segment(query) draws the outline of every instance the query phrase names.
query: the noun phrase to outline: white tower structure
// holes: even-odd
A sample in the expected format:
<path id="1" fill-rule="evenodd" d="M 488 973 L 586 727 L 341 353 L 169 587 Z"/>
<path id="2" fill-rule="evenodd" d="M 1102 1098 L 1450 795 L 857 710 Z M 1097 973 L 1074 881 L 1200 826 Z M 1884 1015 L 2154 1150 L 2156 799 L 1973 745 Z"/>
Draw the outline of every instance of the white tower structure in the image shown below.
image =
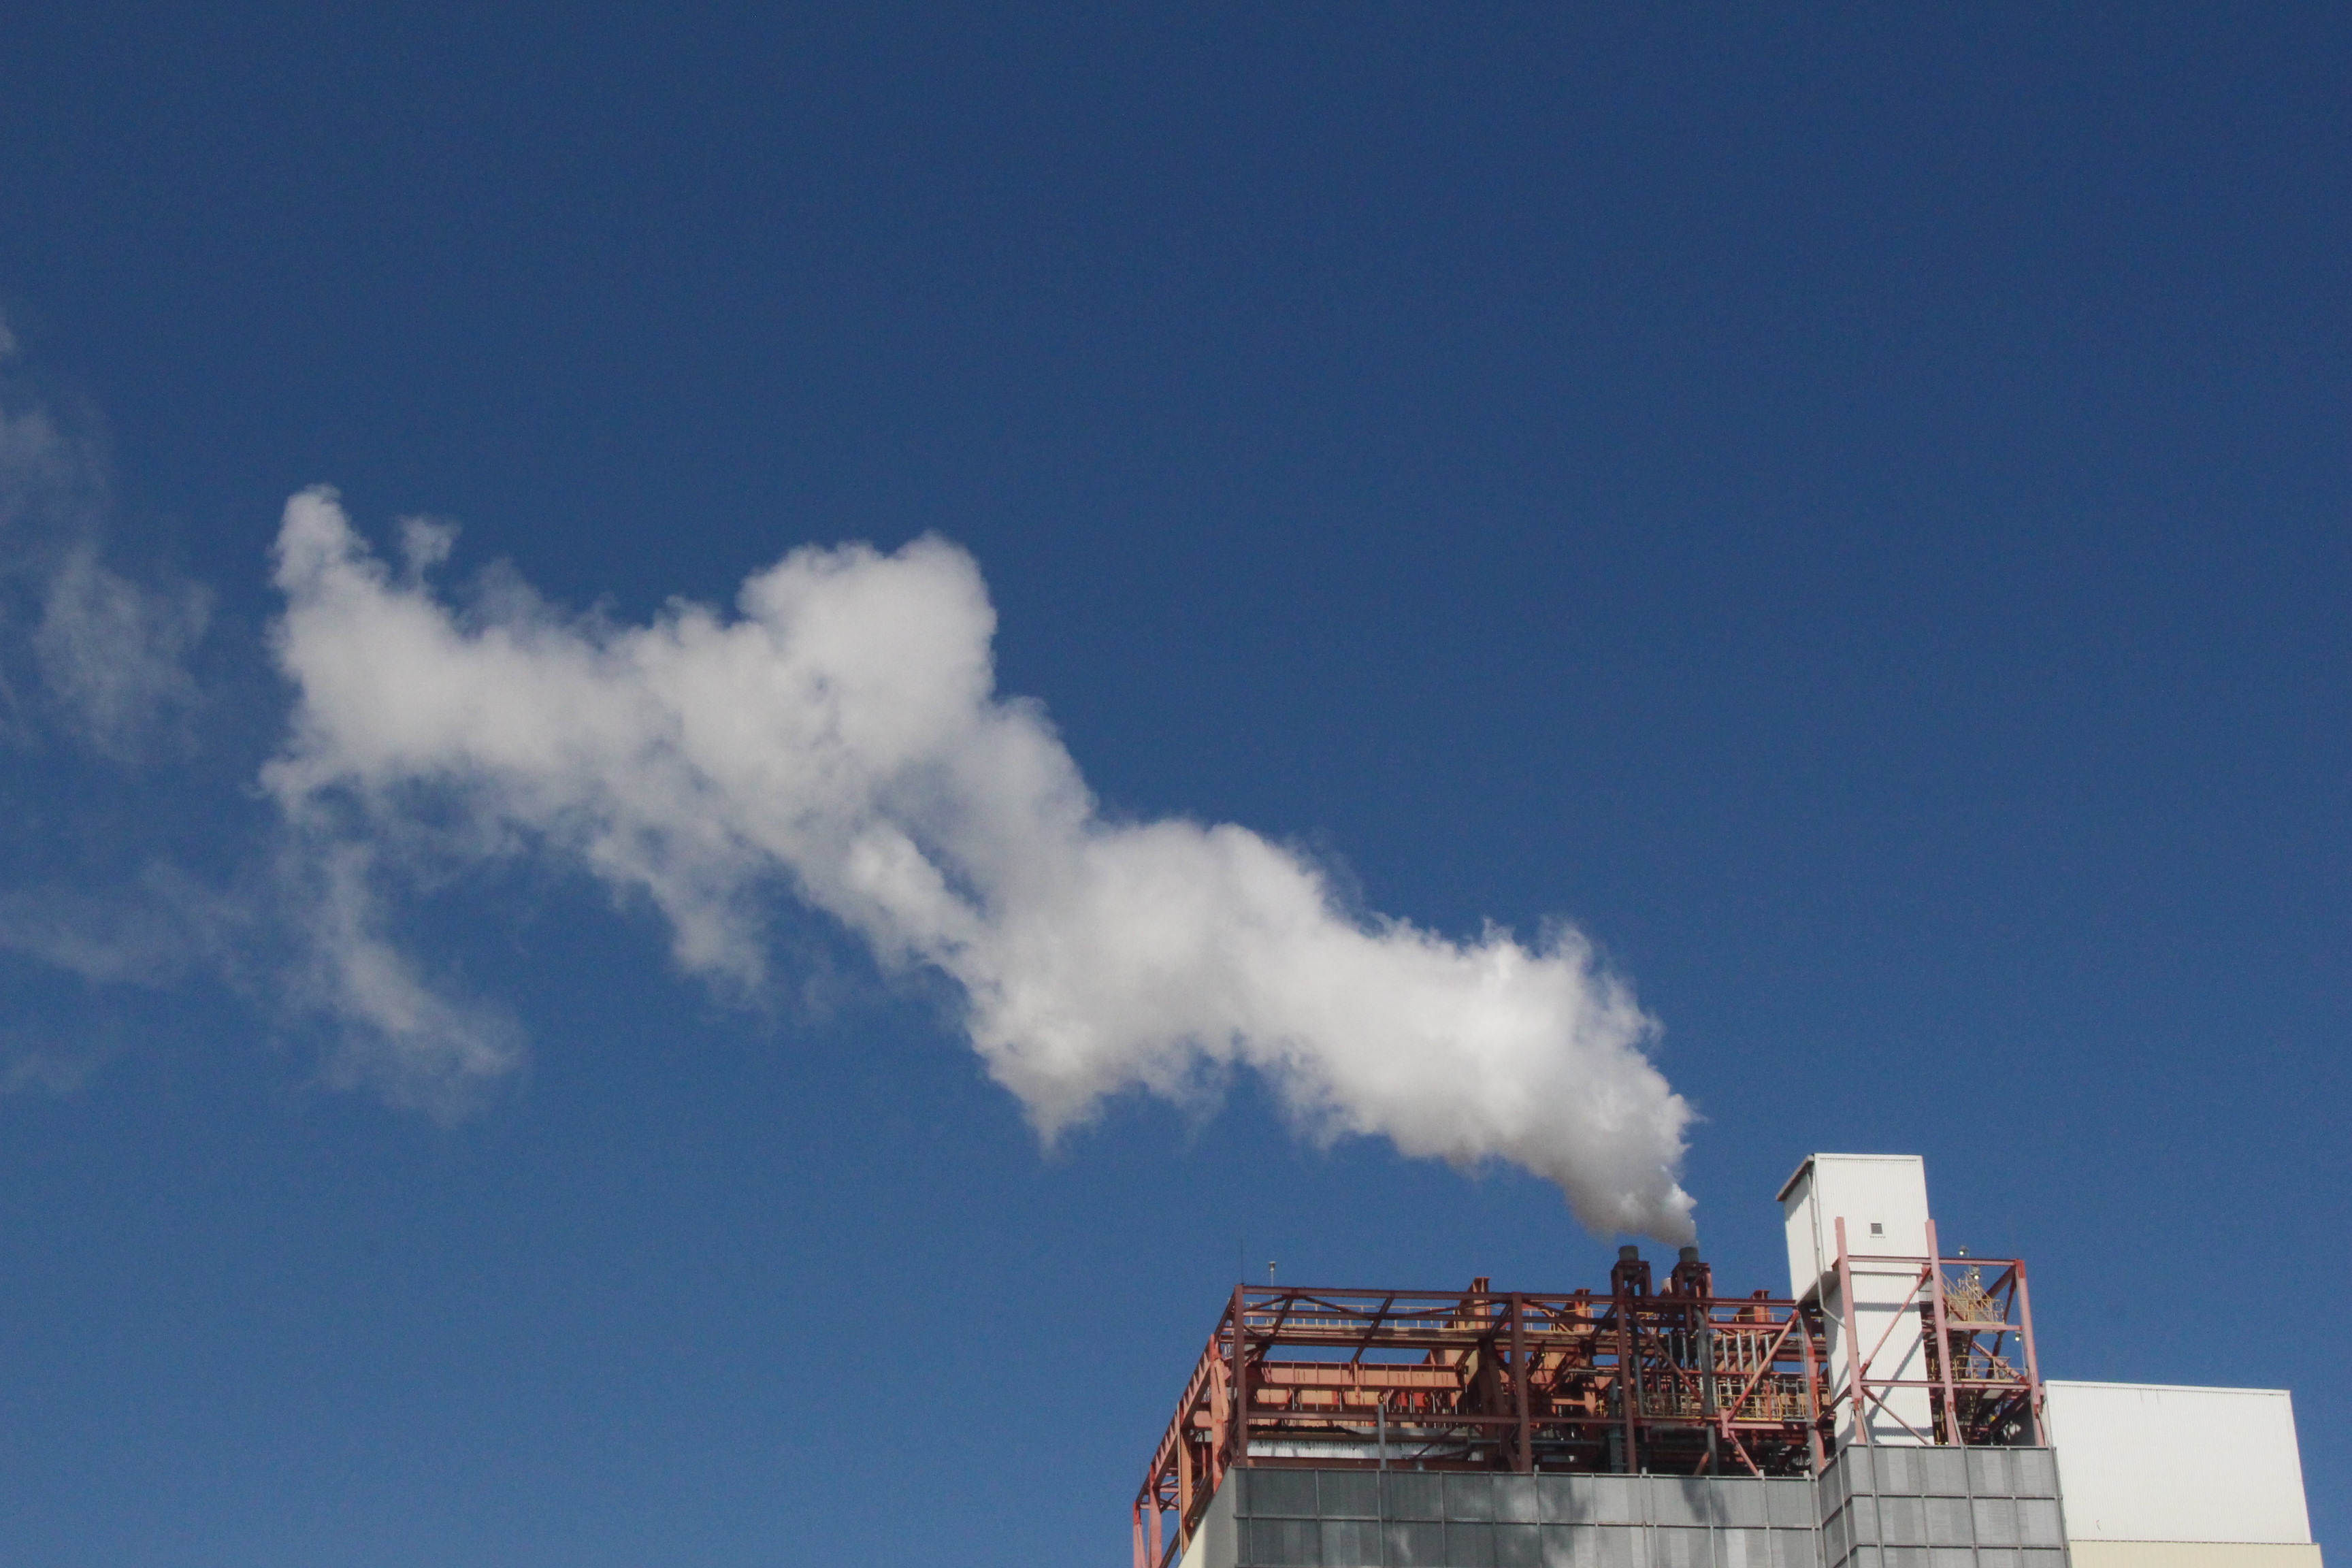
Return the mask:
<path id="1" fill-rule="evenodd" d="M 1922 1260 L 1937 1257 L 1922 1156 L 1814 1153 L 1802 1163 L 1779 1193 L 1784 1217 L 1792 1300 L 1818 1300 L 1825 1321 L 1829 1386 L 1847 1393 L 1840 1403 L 1837 1443 L 1926 1446 L 1935 1442 L 1927 1350 L 1916 1310 Z M 1898 1386 L 1874 1389 L 1866 1401 L 1854 1393 L 1857 1358 L 1874 1380 L 1895 1380 Z"/>

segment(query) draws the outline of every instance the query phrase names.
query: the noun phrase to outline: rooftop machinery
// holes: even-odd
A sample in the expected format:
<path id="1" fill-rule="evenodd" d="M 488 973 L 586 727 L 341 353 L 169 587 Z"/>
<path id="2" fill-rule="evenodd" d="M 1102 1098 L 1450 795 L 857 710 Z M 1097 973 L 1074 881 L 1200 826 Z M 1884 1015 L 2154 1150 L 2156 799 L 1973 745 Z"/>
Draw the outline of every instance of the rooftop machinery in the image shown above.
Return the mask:
<path id="1" fill-rule="evenodd" d="M 1496 1292 L 1483 1277 L 1460 1293 L 1236 1287 L 1189 1379 L 1133 1504 L 1136 1568 L 1160 1568 L 1182 1553 L 1229 1470 L 1260 1468 L 1811 1478 L 1843 1444 L 2038 1445 L 2042 1408 L 2021 1262 L 1937 1256 L 1930 1221 L 1918 1255 L 1892 1253 L 1884 1219 L 1866 1250 L 1850 1250 L 1840 1211 L 1824 1268 L 1799 1268 L 1800 1232 L 1827 1211 L 1809 1196 L 1810 1161 L 1781 1195 L 1789 1215 L 1793 1278 L 1811 1283 L 1800 1299 L 1716 1295 L 1711 1268 L 1688 1247 L 1661 1283 L 1635 1247 L 1622 1247 L 1606 1294 Z"/>

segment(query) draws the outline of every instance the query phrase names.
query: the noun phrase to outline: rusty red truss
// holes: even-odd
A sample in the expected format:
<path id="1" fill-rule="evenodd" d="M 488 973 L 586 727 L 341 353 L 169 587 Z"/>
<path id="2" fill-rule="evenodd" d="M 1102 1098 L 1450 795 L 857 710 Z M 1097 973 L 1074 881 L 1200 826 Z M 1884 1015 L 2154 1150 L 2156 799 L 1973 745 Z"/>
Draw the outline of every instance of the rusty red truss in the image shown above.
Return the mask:
<path id="1" fill-rule="evenodd" d="M 1464 1292 L 1236 1288 L 1190 1378 L 1134 1504 L 1138 1568 L 1154 1568 L 1183 1549 L 1227 1469 L 1240 1465 L 1679 1473 L 1810 1474 L 1819 1467 L 1829 1411 L 1819 1309 L 1765 1295 L 1719 1299 L 1694 1248 L 1655 1290 L 1649 1265 L 1625 1247 L 1607 1294 L 1496 1292 L 1483 1278 Z"/>
<path id="2" fill-rule="evenodd" d="M 1862 1268 L 1912 1270 L 1910 1286 L 1884 1328 L 1873 1337 L 1849 1308 L 1842 1328 L 1861 1356 L 1835 1355 L 1830 1406 L 1848 1405 L 1864 1441 L 1874 1425 L 1893 1424 L 1913 1443 L 1972 1446 L 2042 1443 L 2042 1391 L 2032 1334 L 2025 1266 L 2022 1260 L 1939 1257 L 1932 1220 L 1927 1227 L 1927 1255 L 1848 1254 L 1843 1220 L 1837 1224 L 1842 1301 L 1853 1302 L 1852 1275 Z M 1927 1430 L 1904 1418 L 1898 1390 L 1924 1391 Z M 1917 1376 L 1902 1375 L 1914 1345 L 1925 1349 Z M 1877 1369 L 1889 1362 L 1898 1370 L 1886 1374 Z"/>

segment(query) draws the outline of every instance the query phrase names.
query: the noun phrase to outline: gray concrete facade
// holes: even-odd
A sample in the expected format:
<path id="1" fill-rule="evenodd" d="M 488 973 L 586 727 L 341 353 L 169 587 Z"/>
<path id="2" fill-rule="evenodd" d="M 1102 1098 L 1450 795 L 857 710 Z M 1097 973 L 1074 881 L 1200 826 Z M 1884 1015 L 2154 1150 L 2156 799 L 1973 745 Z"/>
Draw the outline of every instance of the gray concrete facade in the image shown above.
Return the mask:
<path id="1" fill-rule="evenodd" d="M 1254 1468 L 1229 1475 L 1185 1558 L 1185 1568 L 2067 1568 L 2054 1466 L 2047 1449 L 1881 1449 L 1842 1456 L 1817 1484 L 1813 1479 L 1350 1470 Z"/>

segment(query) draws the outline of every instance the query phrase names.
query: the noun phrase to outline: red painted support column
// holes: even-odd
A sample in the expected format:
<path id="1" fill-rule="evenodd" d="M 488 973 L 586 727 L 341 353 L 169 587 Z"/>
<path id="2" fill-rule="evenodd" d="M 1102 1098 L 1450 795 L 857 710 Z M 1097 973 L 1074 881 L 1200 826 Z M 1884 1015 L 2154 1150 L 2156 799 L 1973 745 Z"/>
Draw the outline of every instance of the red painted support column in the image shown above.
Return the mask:
<path id="1" fill-rule="evenodd" d="M 1938 1239 L 1933 1218 L 1927 1221 L 1927 1262 L 1932 1306 L 1931 1318 L 1936 1339 L 1937 1362 L 1949 1441 L 1956 1446 L 1965 1446 L 1951 1365 L 1951 1341 L 1948 1330 Z"/>
<path id="2" fill-rule="evenodd" d="M 1848 1388 L 1853 1405 L 1860 1441 L 1866 1446 L 1874 1446 L 1864 1388 L 1864 1373 L 1849 1260 L 1844 1217 L 1836 1218 L 1835 1232 L 1838 1247 L 1837 1268 L 1848 1346 Z"/>
<path id="3" fill-rule="evenodd" d="M 1510 1314 L 1511 1356 L 1517 1436 L 1515 1469 L 1520 1473 L 1531 1473 L 1533 1468 L 1528 1357 L 1524 1331 L 1522 1296 L 1514 1291 L 1507 1300 Z"/>
<path id="4" fill-rule="evenodd" d="M 1625 1451 L 1625 1474 L 1639 1473 L 1638 1428 L 1640 1393 L 1635 1337 L 1632 1323 L 1633 1300 L 1630 1280 L 1621 1281 L 1616 1294 L 1619 1358 L 1619 1389 Z"/>
<path id="5" fill-rule="evenodd" d="M 1799 1335 L 1807 1389 L 1807 1433 L 1812 1473 L 1817 1479 L 1825 1468 L 1826 1459 L 1820 1430 L 1820 1420 L 1822 1411 L 1822 1369 L 1818 1367 L 1811 1342 L 1809 1325 L 1803 1321 L 1801 1300 L 1792 1310 L 1794 1331 Z"/>
<path id="6" fill-rule="evenodd" d="M 2024 1262 L 2021 1259 L 2013 1264 L 2017 1284 L 2016 1289 L 2021 1327 L 2026 1359 L 2032 1439 L 2034 1446 L 2045 1446 L 2047 1441 L 2043 1426 L 2043 1394 L 2039 1377 Z"/>
<path id="7" fill-rule="evenodd" d="M 1248 1440 L 1250 1395 L 1247 1370 L 1244 1287 L 1237 1282 L 1233 1296 L 1233 1330 L 1231 1382 L 1232 1385 L 1234 1449 L 1229 1467 L 1244 1468 L 1249 1465 Z"/>

